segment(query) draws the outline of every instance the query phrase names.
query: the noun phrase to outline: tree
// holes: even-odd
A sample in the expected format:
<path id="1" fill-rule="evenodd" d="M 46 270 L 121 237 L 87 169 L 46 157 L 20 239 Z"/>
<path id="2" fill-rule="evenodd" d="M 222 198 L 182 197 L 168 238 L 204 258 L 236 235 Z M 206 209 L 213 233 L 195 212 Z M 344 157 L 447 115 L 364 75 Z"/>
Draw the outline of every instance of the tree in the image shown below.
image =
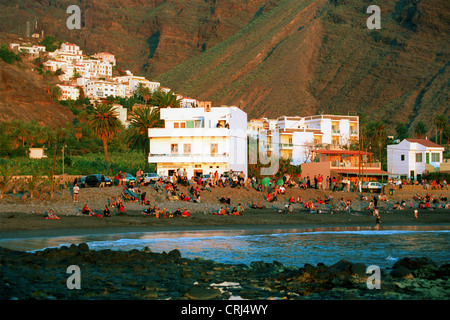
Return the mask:
<path id="1" fill-rule="evenodd" d="M 417 122 L 414 128 L 414 133 L 416 137 L 416 138 L 421 139 L 424 137 L 427 132 L 427 128 L 424 122 L 420 121 L 418 122 Z"/>
<path id="2" fill-rule="evenodd" d="M 180 106 L 180 101 L 177 96 L 171 91 L 167 92 L 159 90 L 158 90 L 154 92 L 153 93 L 150 102 L 151 105 L 160 107 L 161 108 L 171 107 L 172 108 L 179 108 Z"/>
<path id="3" fill-rule="evenodd" d="M 35 193 L 42 182 L 42 177 L 37 174 L 38 173 L 33 173 L 31 177 L 31 178 L 26 179 L 25 184 L 30 194 L 30 198 L 33 198 Z"/>
<path id="4" fill-rule="evenodd" d="M 60 182 L 61 178 L 61 176 L 57 181 L 54 175 L 54 173 L 52 169 L 48 169 L 46 173 L 46 179 L 43 180 L 44 183 L 49 186 L 50 190 L 50 194 L 51 198 L 53 198 L 55 186 Z"/>
<path id="5" fill-rule="evenodd" d="M 403 140 L 408 138 L 408 129 L 404 123 L 398 123 L 395 130 L 396 130 L 397 136 L 397 137 L 399 140 Z"/>
<path id="6" fill-rule="evenodd" d="M 53 87 L 52 87 L 51 91 L 51 95 L 54 100 L 58 100 L 60 99 L 62 95 L 62 91 L 60 87 L 59 86 L 55 86 Z"/>
<path id="7" fill-rule="evenodd" d="M 17 167 L 0 166 L 0 200 L 8 190 L 12 181 L 12 177 L 15 175 L 18 170 Z"/>
<path id="8" fill-rule="evenodd" d="M 125 141 L 130 144 L 132 148 L 135 148 L 142 151 L 145 157 L 147 157 L 149 153 L 149 143 L 148 130 L 149 128 L 162 127 L 164 121 L 160 119 L 160 115 L 159 108 L 137 108 L 134 112 L 127 132 Z"/>
<path id="9" fill-rule="evenodd" d="M 105 159 L 106 168 L 109 169 L 109 161 L 107 145 L 107 141 L 117 134 L 122 127 L 121 121 L 117 118 L 117 114 L 114 110 L 114 106 L 106 104 L 101 104 L 92 110 L 88 120 L 89 126 L 98 139 L 102 140 L 104 149 Z"/>
<path id="10" fill-rule="evenodd" d="M 439 144 L 442 144 L 442 135 L 444 130 L 447 125 L 447 117 L 443 114 L 441 114 L 436 116 L 434 121 L 436 128 L 439 132 L 440 133 L 440 137 Z"/>

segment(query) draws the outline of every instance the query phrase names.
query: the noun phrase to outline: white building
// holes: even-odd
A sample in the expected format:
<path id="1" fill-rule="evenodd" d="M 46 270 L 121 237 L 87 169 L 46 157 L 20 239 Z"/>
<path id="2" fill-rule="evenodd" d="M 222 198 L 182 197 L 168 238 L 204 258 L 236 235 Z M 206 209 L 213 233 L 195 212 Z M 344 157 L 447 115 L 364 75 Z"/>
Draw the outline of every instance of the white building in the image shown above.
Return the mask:
<path id="1" fill-rule="evenodd" d="M 60 100 L 66 100 L 70 99 L 72 100 L 76 100 L 78 99 L 80 94 L 79 89 L 77 86 L 71 85 L 57 84 L 58 88 L 59 86 L 61 90 L 61 96 Z"/>
<path id="2" fill-rule="evenodd" d="M 92 59 L 88 60 L 81 60 L 77 61 L 76 65 L 81 65 L 85 68 L 82 70 L 84 70 L 89 78 L 99 78 L 104 77 L 102 78 L 111 77 L 112 75 L 112 66 L 110 63 L 99 60 L 95 60 Z"/>
<path id="3" fill-rule="evenodd" d="M 443 158 L 444 147 L 441 146 L 426 139 L 406 139 L 398 144 L 387 146 L 387 162 L 388 172 L 393 175 L 397 175 L 403 178 L 414 180 L 421 177 L 426 172 L 430 172 L 439 171 Z"/>
<path id="4" fill-rule="evenodd" d="M 151 92 L 152 93 L 160 88 L 160 83 L 158 82 L 154 82 L 150 81 L 144 77 L 139 76 L 135 76 L 131 74 L 127 75 L 118 77 L 114 77 L 113 80 L 119 83 L 124 84 L 127 88 L 127 94 L 132 96 L 139 86 L 140 85 L 149 88 Z"/>
<path id="5" fill-rule="evenodd" d="M 339 148 L 343 146 L 348 146 L 353 142 L 357 142 L 359 139 L 359 116 L 330 115 L 316 115 L 312 116 L 304 117 L 304 121 L 307 128 L 320 130 L 323 134 L 321 144 L 326 146 Z"/>
<path id="6" fill-rule="evenodd" d="M 100 53 L 96 53 L 93 57 L 99 60 L 109 63 L 114 66 L 116 65 L 116 62 L 115 55 L 111 54 L 112 53 L 102 52 L 98 52 Z"/>
<path id="7" fill-rule="evenodd" d="M 124 97 L 125 95 L 126 88 L 123 84 L 112 81 L 98 80 L 91 80 L 85 81 L 85 78 L 84 81 L 79 81 L 85 83 L 84 91 L 86 96 L 91 99 L 104 98 L 111 96 Z"/>
<path id="8" fill-rule="evenodd" d="M 231 170 L 241 172 L 247 175 L 247 113 L 236 107 L 210 107 L 202 108 L 160 108 L 160 117 L 164 122 L 164 128 L 155 128 L 149 129 L 150 151 L 148 162 L 157 164 L 157 173 L 161 175 L 170 176 L 179 169 L 186 169 L 188 176 L 213 173 L 216 171 L 220 174 Z"/>
<path id="9" fill-rule="evenodd" d="M 280 117 L 275 120 L 266 118 L 254 119 L 248 124 L 248 135 L 259 140 L 259 151 L 270 156 L 273 154 L 281 158 L 290 159 L 293 165 L 299 165 L 299 164 L 312 161 L 312 150 L 318 148 L 323 148 L 333 149 L 348 146 L 353 142 L 357 142 L 359 138 L 359 117 L 353 116 L 317 115 L 318 116 L 299 117 L 301 116 L 290 117 L 286 116 Z"/>
<path id="10" fill-rule="evenodd" d="M 119 104 L 113 104 L 113 108 L 112 109 L 116 112 L 117 116 L 117 118 L 121 121 L 122 125 L 126 128 L 129 126 L 129 122 L 127 118 L 128 111 L 127 108 L 126 108 Z"/>

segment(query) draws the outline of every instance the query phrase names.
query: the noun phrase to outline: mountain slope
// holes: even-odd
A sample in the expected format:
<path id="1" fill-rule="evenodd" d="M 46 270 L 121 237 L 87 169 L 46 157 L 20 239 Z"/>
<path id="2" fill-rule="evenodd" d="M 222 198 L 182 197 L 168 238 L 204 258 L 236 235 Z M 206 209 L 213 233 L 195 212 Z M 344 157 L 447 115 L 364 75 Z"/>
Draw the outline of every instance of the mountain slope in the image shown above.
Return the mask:
<path id="1" fill-rule="evenodd" d="M 369 30 L 366 26 L 366 8 L 371 2 L 335 0 L 302 1 L 286 0 L 265 14 L 254 20 L 233 36 L 215 47 L 161 75 L 157 79 L 179 92 L 221 104 L 238 105 L 248 112 L 251 117 L 289 115 L 305 115 L 317 113 L 345 113 L 363 111 L 375 119 L 383 120 L 388 123 L 403 122 L 414 124 L 417 120 L 425 120 L 431 127 L 432 115 L 440 113 L 448 114 L 448 75 L 449 47 L 448 39 L 449 21 L 448 17 L 449 3 L 437 0 L 431 1 L 381 1 L 382 17 L 382 30 Z"/>

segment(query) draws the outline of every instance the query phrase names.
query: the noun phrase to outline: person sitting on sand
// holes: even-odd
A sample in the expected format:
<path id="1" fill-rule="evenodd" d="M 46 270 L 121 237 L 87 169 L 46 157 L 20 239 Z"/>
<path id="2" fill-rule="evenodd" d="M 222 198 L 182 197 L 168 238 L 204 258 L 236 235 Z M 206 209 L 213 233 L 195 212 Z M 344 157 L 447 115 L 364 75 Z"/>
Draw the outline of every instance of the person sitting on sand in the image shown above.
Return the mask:
<path id="1" fill-rule="evenodd" d="M 257 206 L 255 202 L 253 200 L 251 207 L 253 209 L 257 209 Z"/>
<path id="2" fill-rule="evenodd" d="M 91 213 L 91 209 L 89 208 L 87 204 L 83 207 L 82 212 L 84 214 L 89 215 Z"/>
<path id="3" fill-rule="evenodd" d="M 109 209 L 107 205 L 106 204 L 103 212 L 103 216 L 106 217 L 110 217 L 110 213 Z"/>
<path id="4" fill-rule="evenodd" d="M 120 201 L 117 207 L 118 209 L 118 214 L 124 214 L 126 211 L 121 201 Z"/>
<path id="5" fill-rule="evenodd" d="M 184 218 L 189 217 L 189 213 L 187 209 L 185 209 L 182 214 L 182 217 L 186 217 Z"/>
<path id="6" fill-rule="evenodd" d="M 289 203 L 296 203 L 296 201 L 294 196 L 291 196 L 289 200 Z"/>
<path id="7" fill-rule="evenodd" d="M 50 209 L 49 212 L 47 212 L 44 216 L 45 219 L 55 219 L 59 220 L 60 218 L 53 213 L 53 209 Z"/>
<path id="8" fill-rule="evenodd" d="M 181 210 L 179 209 L 181 208 L 177 208 L 177 209 L 173 214 L 174 217 L 181 216 L 182 214 Z"/>
<path id="9" fill-rule="evenodd" d="M 244 209 L 242 205 L 240 204 L 242 203 L 239 203 L 237 209 L 239 214 L 240 214 L 244 213 Z"/>

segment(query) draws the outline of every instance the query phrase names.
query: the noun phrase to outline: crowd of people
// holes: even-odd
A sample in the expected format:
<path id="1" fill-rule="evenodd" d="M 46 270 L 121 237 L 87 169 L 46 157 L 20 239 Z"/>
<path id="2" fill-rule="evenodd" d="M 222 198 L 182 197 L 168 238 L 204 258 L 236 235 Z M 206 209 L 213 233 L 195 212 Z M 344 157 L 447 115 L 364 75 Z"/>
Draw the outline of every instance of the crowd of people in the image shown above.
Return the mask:
<path id="1" fill-rule="evenodd" d="M 303 178 L 298 174 L 296 181 L 288 172 L 279 178 L 266 178 L 260 181 L 255 177 L 246 177 L 243 172 L 235 172 L 231 170 L 226 174 L 219 175 L 217 171 L 205 176 L 192 176 L 189 180 L 185 169 L 179 169 L 170 177 L 160 178 L 154 183 L 153 187 L 156 192 L 163 195 L 167 200 L 188 202 L 201 203 L 201 192 L 210 191 L 214 188 L 234 188 L 248 190 L 253 189 L 257 191 L 265 192 L 265 201 L 269 203 L 276 203 L 281 195 L 286 193 L 287 188 L 297 188 L 301 190 L 312 189 L 331 191 L 329 195 L 303 201 L 300 195 L 290 197 L 284 209 L 278 211 L 284 213 L 293 213 L 293 204 L 301 204 L 306 211 L 311 213 L 328 211 L 332 213 L 336 211 L 350 211 L 352 207 L 352 200 L 341 198 L 335 203 L 333 197 L 333 191 L 352 191 L 360 193 L 361 200 L 367 201 L 367 206 L 363 209 L 368 210 L 377 216 L 379 212 L 378 201 L 388 201 L 385 194 L 369 196 L 361 191 L 361 182 L 356 181 L 351 183 L 347 178 L 338 179 L 318 174 L 311 178 L 308 174 Z M 136 182 L 127 180 L 127 174 L 120 171 L 116 177 L 119 186 L 123 186 L 122 194 L 116 198 L 109 199 L 102 215 L 96 213 L 87 206 L 83 207 L 82 213 L 87 215 L 101 217 L 111 217 L 110 209 L 117 208 L 117 215 L 126 214 L 124 202 L 138 202 L 142 205 L 148 207 L 141 212 L 145 215 L 151 215 L 157 217 L 175 217 L 179 216 L 188 217 L 190 213 L 185 209 L 172 212 L 151 205 L 146 192 L 141 192 L 140 187 L 144 186 L 141 169 L 136 174 Z M 393 210 L 405 210 L 408 206 L 412 209 L 444 208 L 449 209 L 450 205 L 445 197 L 441 194 L 440 198 L 428 195 L 422 198 L 417 195 L 408 204 L 404 199 L 393 204 Z M 231 206 L 231 197 L 227 196 L 217 200 L 223 205 L 219 210 L 213 212 L 214 215 L 241 215 L 245 211 L 242 205 Z M 419 183 L 426 189 L 449 189 L 446 180 L 423 180 Z M 408 180 L 396 181 L 391 180 L 387 182 L 393 186 L 401 186 L 409 184 L 419 184 L 417 181 L 412 182 Z M 73 202 L 78 202 L 79 187 L 75 184 L 73 191 Z M 251 203 L 250 209 L 260 209 L 265 208 L 260 201 Z M 179 190 L 181 185 L 187 187 L 187 192 Z M 414 206 L 413 200 L 419 200 L 418 205 Z M 320 205 L 327 205 L 325 210 Z"/>

